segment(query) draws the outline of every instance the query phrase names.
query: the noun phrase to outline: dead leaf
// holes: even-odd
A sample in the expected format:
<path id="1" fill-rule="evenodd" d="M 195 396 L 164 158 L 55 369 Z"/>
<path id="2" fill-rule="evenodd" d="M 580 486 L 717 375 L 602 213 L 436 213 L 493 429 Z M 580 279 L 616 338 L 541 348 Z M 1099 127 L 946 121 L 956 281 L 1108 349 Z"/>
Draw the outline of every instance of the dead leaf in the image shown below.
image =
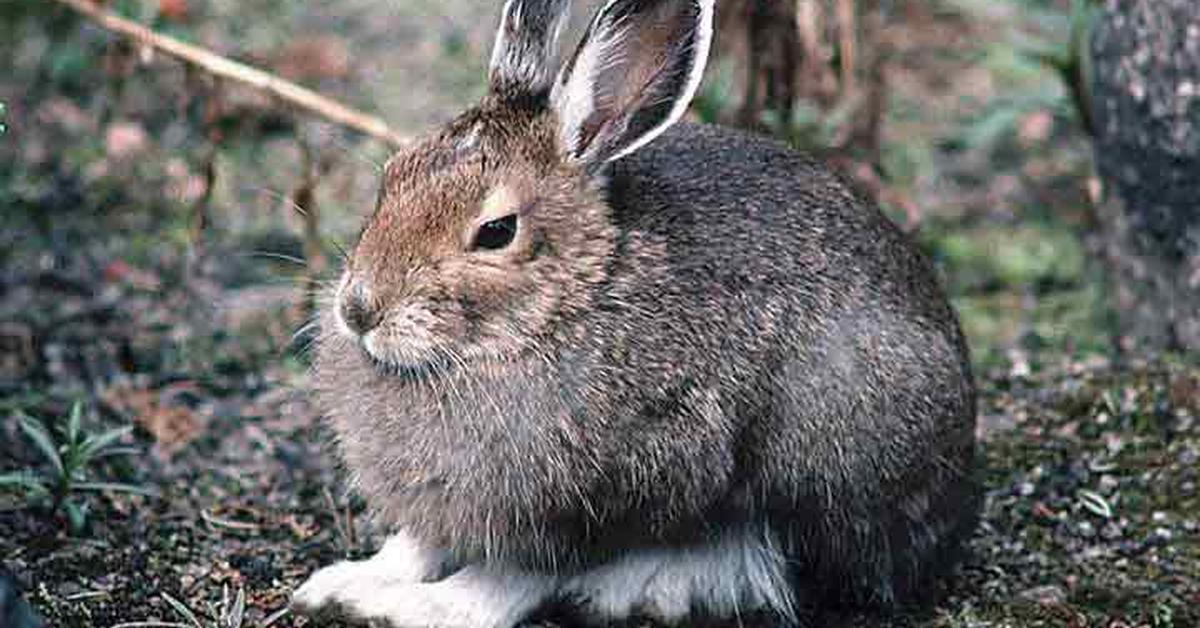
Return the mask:
<path id="1" fill-rule="evenodd" d="M 160 391 L 122 386 L 118 386 L 105 391 L 102 398 L 115 408 L 131 416 L 135 422 L 149 433 L 163 450 L 169 453 L 176 451 L 189 443 L 199 435 L 202 429 L 202 423 L 199 416 L 188 407 L 164 403 L 164 395 Z"/>
<path id="2" fill-rule="evenodd" d="M 161 287 L 162 283 L 158 275 L 152 272 L 135 267 L 120 259 L 111 262 L 105 267 L 104 274 L 106 279 L 111 282 L 118 282 L 127 284 L 137 289 L 147 291 L 158 291 Z"/>
<path id="3" fill-rule="evenodd" d="M 291 80 L 298 81 L 318 81 L 324 79 L 340 79 L 349 75 L 351 66 L 350 51 L 345 41 L 339 37 L 329 36 L 312 36 L 295 40 L 277 52 L 272 53 L 266 62 L 275 72 Z"/>
<path id="4" fill-rule="evenodd" d="M 186 22 L 189 16 L 190 9 L 188 0 L 159 0 L 159 14 L 166 20 L 178 23 Z"/>
<path id="5" fill-rule="evenodd" d="M 1054 117 L 1049 111 L 1042 110 L 1030 113 L 1020 120 L 1019 124 L 1018 135 L 1021 144 L 1026 147 L 1044 142 L 1048 139 L 1053 129 Z"/>
<path id="6" fill-rule="evenodd" d="M 68 98 L 52 98 L 44 104 L 38 107 L 36 117 L 40 122 L 57 125 L 70 133 L 77 134 L 92 131 L 97 126 L 94 118 Z"/>
<path id="7" fill-rule="evenodd" d="M 106 153 L 112 159 L 119 161 L 128 159 L 142 153 L 147 147 L 149 143 L 147 133 L 140 124 L 129 122 L 115 122 L 108 127 L 105 138 Z"/>
<path id="8" fill-rule="evenodd" d="M 1200 411 L 1200 377 L 1192 374 L 1185 374 L 1174 377 L 1170 384 L 1169 398 L 1173 407 L 1188 410 L 1193 412 Z"/>

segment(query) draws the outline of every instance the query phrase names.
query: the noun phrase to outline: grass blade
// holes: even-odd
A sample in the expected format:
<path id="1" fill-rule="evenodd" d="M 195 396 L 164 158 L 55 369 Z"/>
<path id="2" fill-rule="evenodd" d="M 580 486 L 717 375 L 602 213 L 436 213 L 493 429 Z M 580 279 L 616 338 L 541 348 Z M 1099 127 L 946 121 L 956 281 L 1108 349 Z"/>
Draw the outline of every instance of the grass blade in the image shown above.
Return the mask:
<path id="1" fill-rule="evenodd" d="M 48 495 L 50 491 L 46 485 L 36 476 L 28 472 L 14 472 L 10 473 L 0 474 L 0 487 L 20 487 L 40 495 Z"/>
<path id="2" fill-rule="evenodd" d="M 65 475 L 63 460 L 57 450 L 52 437 L 41 422 L 26 415 L 20 415 L 19 420 L 19 425 L 21 429 L 54 467 L 60 476 Z"/>
<path id="3" fill-rule="evenodd" d="M 72 484 L 72 488 L 82 491 L 92 491 L 101 492 L 106 491 L 138 494 L 150 497 L 158 497 L 158 492 L 153 489 L 123 483 L 101 482 L 77 482 Z"/>
<path id="4" fill-rule="evenodd" d="M 68 442 L 73 445 L 79 442 L 79 436 L 81 431 L 82 405 L 81 401 L 75 401 L 72 405 L 68 419 Z"/>
<path id="5" fill-rule="evenodd" d="M 92 459 L 99 453 L 110 447 L 125 436 L 133 431 L 132 425 L 107 431 L 101 434 L 88 437 L 82 445 L 81 452 L 81 460 L 85 464 Z"/>
<path id="6" fill-rule="evenodd" d="M 196 616 L 185 604 L 164 592 L 160 595 L 173 609 L 177 613 L 192 624 L 196 628 L 204 628 Z"/>
<path id="7" fill-rule="evenodd" d="M 92 455 L 92 461 L 119 456 L 127 456 L 136 455 L 141 453 L 141 449 L 134 447 L 109 447 L 101 450 Z"/>
<path id="8" fill-rule="evenodd" d="M 84 503 L 68 500 L 63 504 L 63 508 L 67 517 L 71 532 L 74 534 L 80 534 L 85 530 L 89 508 L 86 503 Z"/>
<path id="9" fill-rule="evenodd" d="M 1078 500 L 1083 507 L 1095 515 L 1106 519 L 1110 519 L 1114 516 L 1111 506 L 1104 497 L 1093 491 L 1082 489 L 1077 492 Z"/>
<path id="10" fill-rule="evenodd" d="M 232 606 L 229 610 L 226 619 L 225 628 L 242 628 L 244 621 L 246 599 L 244 586 L 239 588 Z"/>

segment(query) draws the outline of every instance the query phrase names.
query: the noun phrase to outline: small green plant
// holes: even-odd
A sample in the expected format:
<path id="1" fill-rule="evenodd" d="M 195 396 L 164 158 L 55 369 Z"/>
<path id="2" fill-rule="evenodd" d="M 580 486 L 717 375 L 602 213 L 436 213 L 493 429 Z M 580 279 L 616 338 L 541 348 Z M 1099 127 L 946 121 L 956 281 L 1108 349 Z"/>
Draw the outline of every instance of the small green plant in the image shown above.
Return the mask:
<path id="1" fill-rule="evenodd" d="M 106 491 L 132 493 L 152 496 L 155 492 L 142 487 L 121 483 L 95 481 L 90 478 L 93 465 L 102 459 L 136 453 L 135 449 L 117 446 L 119 440 L 132 431 L 132 427 L 123 427 L 96 434 L 85 433 L 81 425 L 83 406 L 77 401 L 70 410 L 61 442 L 56 442 L 51 430 L 40 421 L 22 413 L 18 414 L 19 427 L 49 465 L 49 471 L 38 472 L 30 469 L 0 474 L 0 488 L 13 488 L 24 492 L 26 499 L 33 503 L 48 503 L 52 513 L 63 513 L 73 533 L 81 532 L 86 525 L 89 507 L 88 502 L 79 498 L 81 493 Z"/>
<path id="2" fill-rule="evenodd" d="M 1152 621 L 1153 628 L 1174 628 L 1175 624 L 1174 619 L 1174 611 L 1172 607 L 1160 602 L 1153 610 Z"/>
<path id="3" fill-rule="evenodd" d="M 7 132 L 7 127 L 4 121 L 5 116 L 6 112 L 6 104 L 0 101 L 0 136 L 3 136 Z"/>

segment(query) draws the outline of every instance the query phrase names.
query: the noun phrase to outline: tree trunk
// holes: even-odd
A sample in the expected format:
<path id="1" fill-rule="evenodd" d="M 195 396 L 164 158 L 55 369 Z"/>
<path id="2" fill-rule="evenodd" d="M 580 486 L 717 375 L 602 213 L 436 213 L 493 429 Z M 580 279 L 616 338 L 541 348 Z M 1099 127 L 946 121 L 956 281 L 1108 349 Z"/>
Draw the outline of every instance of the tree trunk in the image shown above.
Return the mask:
<path id="1" fill-rule="evenodd" d="M 1200 3 L 1196 0 L 1107 0 L 1091 40 L 1096 130 L 1096 160 L 1103 187 L 1098 209 L 1103 226 L 1106 257 L 1111 267 L 1121 331 L 1119 347 L 1129 351 L 1200 350 Z"/>

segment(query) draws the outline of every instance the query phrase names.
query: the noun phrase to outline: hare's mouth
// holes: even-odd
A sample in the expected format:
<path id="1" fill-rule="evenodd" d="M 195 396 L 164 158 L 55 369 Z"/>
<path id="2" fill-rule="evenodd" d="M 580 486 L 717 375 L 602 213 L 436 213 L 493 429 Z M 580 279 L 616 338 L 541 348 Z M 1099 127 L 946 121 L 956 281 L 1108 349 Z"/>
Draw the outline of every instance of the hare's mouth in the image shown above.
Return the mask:
<path id="1" fill-rule="evenodd" d="M 376 371 L 387 376 L 410 380 L 424 380 L 443 375 L 450 367 L 449 361 L 439 366 L 429 362 L 410 364 L 395 363 L 379 359 L 364 349 L 362 353 Z"/>
<path id="2" fill-rule="evenodd" d="M 356 344 L 365 360 L 378 372 L 390 376 L 417 380 L 445 375 L 455 367 L 454 360 L 439 355 L 433 351 L 421 356 L 418 352 L 394 347 L 383 348 L 368 334 L 359 338 Z"/>

